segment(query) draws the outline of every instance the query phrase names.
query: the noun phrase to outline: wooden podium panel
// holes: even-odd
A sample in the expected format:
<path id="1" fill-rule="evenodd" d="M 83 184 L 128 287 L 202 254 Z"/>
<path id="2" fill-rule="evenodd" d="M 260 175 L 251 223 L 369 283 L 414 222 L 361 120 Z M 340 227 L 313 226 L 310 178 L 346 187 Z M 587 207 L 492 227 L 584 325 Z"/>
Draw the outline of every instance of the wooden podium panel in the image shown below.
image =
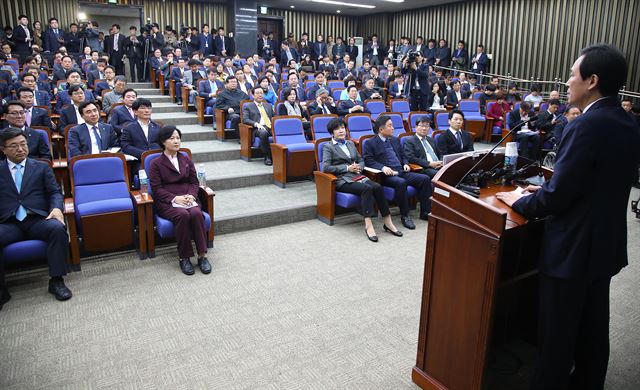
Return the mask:
<path id="1" fill-rule="evenodd" d="M 479 198 L 472 197 L 454 188 L 459 179 L 477 162 L 480 157 L 463 157 L 443 167 L 434 179 L 433 208 L 429 220 L 416 365 L 412 373 L 412 380 L 423 389 L 439 389 L 466 390 L 483 389 L 488 358 L 492 337 L 497 340 L 508 339 L 516 336 L 534 340 L 536 305 L 535 301 L 536 269 L 542 231 L 540 222 L 529 222 L 495 197 L 496 192 L 513 190 L 513 186 L 492 185 L 482 189 Z M 502 154 L 488 157 L 479 168 L 488 169 L 505 158 Z"/>

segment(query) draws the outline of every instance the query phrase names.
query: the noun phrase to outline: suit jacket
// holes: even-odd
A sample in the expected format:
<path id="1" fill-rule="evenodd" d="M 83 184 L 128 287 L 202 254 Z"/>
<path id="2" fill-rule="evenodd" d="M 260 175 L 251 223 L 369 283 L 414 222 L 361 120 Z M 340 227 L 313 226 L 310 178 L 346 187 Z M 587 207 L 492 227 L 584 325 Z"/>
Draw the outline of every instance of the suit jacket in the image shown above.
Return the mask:
<path id="1" fill-rule="evenodd" d="M 513 130 L 515 125 L 514 134 L 518 134 L 524 125 L 521 121 L 521 117 L 519 109 L 515 109 L 507 114 L 507 122 L 510 130 Z M 529 129 L 534 128 L 534 122 L 529 120 L 528 125 Z"/>
<path id="2" fill-rule="evenodd" d="M 346 140 L 346 145 L 349 151 L 348 157 L 344 152 L 341 147 L 331 141 L 325 143 L 323 150 L 322 170 L 327 173 L 334 174 L 337 178 L 336 185 L 336 189 L 339 189 L 343 184 L 353 182 L 353 178 L 361 175 L 348 171 L 347 166 L 352 164 L 353 162 L 357 162 L 363 171 L 365 165 L 363 157 L 359 155 L 354 142 L 350 140 Z"/>
<path id="3" fill-rule="evenodd" d="M 488 64 L 488 59 L 487 55 L 483 52 L 480 56 L 476 62 L 478 68 L 474 69 L 474 64 L 470 65 L 470 69 L 478 73 L 484 73 Z M 474 59 L 477 54 L 477 52 L 473 57 L 474 57 Z"/>
<path id="4" fill-rule="evenodd" d="M 401 88 L 396 82 L 392 82 L 389 88 L 389 95 L 390 95 L 394 98 L 401 98 L 406 97 L 405 90 L 406 84 L 403 83 Z"/>
<path id="5" fill-rule="evenodd" d="M 235 46 L 233 42 L 229 37 L 225 36 L 224 37 L 224 48 L 226 52 L 226 56 L 229 57 L 233 56 L 235 51 L 234 46 Z M 216 50 L 217 55 L 222 55 L 223 41 L 219 35 L 216 35 L 214 39 Z"/>
<path id="6" fill-rule="evenodd" d="M 114 42 L 114 35 L 105 36 L 104 43 L 104 51 L 109 54 L 110 58 L 116 54 Z M 118 36 L 117 45 L 118 50 L 117 53 L 121 58 L 125 53 L 125 42 L 127 38 L 126 38 L 121 31 Z"/>
<path id="7" fill-rule="evenodd" d="M 193 73 L 190 68 L 189 70 L 185 71 L 184 81 L 184 85 L 191 85 L 195 87 L 193 88 L 198 88 L 194 81 Z M 199 76 L 198 80 L 207 79 L 207 77 L 206 73 L 202 70 L 198 70 L 197 72 Z"/>
<path id="8" fill-rule="evenodd" d="M 88 73 L 87 78 L 87 82 L 90 88 L 93 88 L 96 80 L 103 80 L 104 78 L 104 74 L 101 75 L 99 71 L 97 70 L 93 70 Z"/>
<path id="9" fill-rule="evenodd" d="M 212 93 L 212 89 L 210 84 L 208 80 L 205 81 L 198 84 L 198 90 L 199 96 L 204 98 L 205 99 L 205 103 L 210 99 L 209 95 Z M 221 91 L 224 89 L 224 85 L 220 82 L 216 80 L 214 82 L 217 87 L 216 93 Z"/>
<path id="10" fill-rule="evenodd" d="M 280 54 L 280 64 L 283 66 L 288 66 L 288 59 L 287 52 L 283 50 Z M 289 47 L 289 51 L 291 52 L 292 59 L 296 61 L 296 62 L 299 61 L 299 55 L 296 49 Z"/>
<path id="11" fill-rule="evenodd" d="M 437 138 L 437 146 L 440 151 L 442 155 L 452 154 L 464 152 L 473 151 L 474 149 L 473 140 L 473 136 L 469 132 L 461 130 L 462 134 L 461 134 L 464 147 L 461 147 L 457 140 L 454 136 L 451 131 L 447 130 Z"/>
<path id="12" fill-rule="evenodd" d="M 100 81 L 96 86 L 93 92 L 95 98 L 99 97 L 103 94 L 102 93 L 103 90 L 107 90 L 111 91 L 113 89 L 111 85 L 106 81 Z"/>
<path id="13" fill-rule="evenodd" d="M 248 103 L 243 105 L 242 109 L 243 119 L 243 123 L 253 127 L 256 122 L 259 123 L 261 119 L 261 115 L 256 104 L 252 103 Z M 271 105 L 265 102 L 263 106 L 270 120 L 273 121 L 274 111 Z"/>
<path id="14" fill-rule="evenodd" d="M 3 200 L 0 204 L 0 223 L 4 223 L 14 217 L 19 206 L 21 205 L 30 211 L 44 218 L 55 208 L 63 210 L 63 198 L 53 172 L 47 163 L 35 160 L 31 158 L 27 158 L 24 162 L 24 171 L 20 193 L 17 189 L 6 160 L 0 162 L 0 196 Z"/>
<path id="15" fill-rule="evenodd" d="M 428 65 L 433 65 L 435 64 L 436 54 L 436 47 L 430 48 L 427 45 L 424 50 L 426 61 Z"/>
<path id="16" fill-rule="evenodd" d="M 59 114 L 63 114 L 62 113 L 64 107 L 73 104 L 67 90 L 59 92 L 56 96 L 56 105 L 54 111 Z M 85 89 L 85 101 L 95 101 L 93 94 L 89 91 Z"/>
<path id="17" fill-rule="evenodd" d="M 309 115 L 324 114 L 322 107 L 321 107 L 314 101 L 313 103 L 308 106 Z M 327 109 L 328 109 L 330 114 L 336 114 L 337 116 L 337 108 L 335 104 L 333 105 L 326 105 Z"/>
<path id="18" fill-rule="evenodd" d="M 56 35 L 53 29 L 49 28 L 45 32 L 43 38 L 43 50 L 45 51 L 54 52 L 58 50 L 61 45 L 57 38 L 64 38 L 65 34 L 64 30 L 58 28 L 58 34 Z"/>
<path id="19" fill-rule="evenodd" d="M 155 207 L 160 215 L 166 215 L 165 211 L 172 209 L 172 201 L 175 197 L 188 194 L 193 196 L 198 199 L 199 186 L 196 171 L 194 164 L 190 158 L 181 153 L 177 153 L 178 163 L 180 169 L 179 173 L 166 155 L 163 152 L 160 156 L 152 161 L 149 167 L 149 179 L 153 194 Z"/>
<path id="20" fill-rule="evenodd" d="M 535 128 L 541 130 L 548 132 L 553 129 L 554 125 L 553 126 L 552 122 L 555 116 L 548 111 L 546 110 L 538 114 L 538 118 L 535 123 Z M 557 117 L 559 118 L 561 115 L 558 114 Z"/>
<path id="21" fill-rule="evenodd" d="M 338 77 L 340 80 L 344 80 L 348 75 L 353 75 L 351 76 L 357 77 L 357 72 L 355 68 L 349 70 L 346 68 L 342 68 L 344 69 L 340 69 L 338 73 Z"/>
<path id="22" fill-rule="evenodd" d="M 337 110 L 337 112 L 339 116 L 345 116 L 349 114 L 349 109 L 353 108 L 354 106 L 359 105 L 363 107 L 363 111 L 357 111 L 353 113 L 370 113 L 370 112 L 366 107 L 363 102 L 356 101 L 355 105 L 352 100 L 343 100 L 338 103 Z"/>
<path id="23" fill-rule="evenodd" d="M 418 67 L 414 73 L 407 67 L 403 67 L 401 71 L 403 75 L 408 74 L 406 82 L 409 84 L 406 88 L 410 89 L 414 88 L 415 82 L 415 78 L 417 77 L 420 91 L 422 95 L 427 95 L 431 94 L 431 90 L 429 80 L 429 70 L 428 65 L 424 63 Z"/>
<path id="24" fill-rule="evenodd" d="M 135 38 L 138 40 L 134 43 L 128 35 L 125 39 L 124 48 L 126 54 L 130 59 L 137 60 L 143 58 L 144 46 L 144 40 L 141 36 Z"/>
<path id="25" fill-rule="evenodd" d="M 427 154 L 420 140 L 417 135 L 403 138 L 403 151 L 409 163 L 416 164 L 424 168 L 429 168 L 429 161 L 427 157 Z M 426 139 L 436 155 L 438 160 L 442 160 L 442 154 L 439 150 L 434 140 L 430 137 L 426 137 Z"/>
<path id="26" fill-rule="evenodd" d="M 35 95 L 36 101 L 33 103 L 38 103 L 34 105 L 42 106 L 46 106 L 52 109 L 51 101 L 50 96 L 48 92 L 43 90 L 37 90 L 35 91 Z"/>
<path id="27" fill-rule="evenodd" d="M 215 47 L 213 37 L 213 35 L 211 34 L 204 35 L 202 32 L 200 35 L 199 33 L 199 51 L 204 54 L 203 55 L 207 56 L 212 55 L 215 53 Z"/>
<path id="28" fill-rule="evenodd" d="M 164 40 L 164 36 L 161 31 L 158 31 L 154 38 L 153 33 L 150 33 L 149 36 L 151 45 L 151 49 L 152 53 L 156 49 L 161 49 L 163 48 L 165 43 Z"/>
<path id="29" fill-rule="evenodd" d="M 79 53 L 82 51 L 81 46 L 82 37 L 79 32 L 75 33 L 68 32 L 64 34 L 64 40 L 65 46 L 69 53 Z"/>
<path id="30" fill-rule="evenodd" d="M 118 94 L 114 91 L 109 91 L 111 92 L 106 93 L 103 99 L 102 107 L 102 111 L 106 113 L 105 114 L 109 115 L 111 110 L 112 105 L 116 103 L 122 102 L 123 98 L 122 94 Z"/>
<path id="31" fill-rule="evenodd" d="M 574 278 L 591 280 L 610 277 L 618 273 L 627 263 L 627 224 L 628 202 L 631 186 L 636 176 L 639 159 L 640 135 L 633 121 L 620 106 L 618 98 L 614 96 L 602 99 L 593 104 L 587 111 L 567 125 L 557 152 L 553 176 L 535 193 L 521 198 L 513 204 L 513 209 L 528 218 L 546 218 L 539 268 L 542 274 L 558 278 Z M 584 184 L 592 181 L 594 177 L 607 178 L 607 185 L 593 185 L 585 192 Z M 611 152 L 615 150 L 615 169 L 611 169 Z M 603 137 L 601 131 L 607 128 L 607 136 Z"/>
<path id="32" fill-rule="evenodd" d="M 385 166 L 391 168 L 392 168 L 391 164 L 387 158 L 385 146 L 380 136 L 377 135 L 367 140 L 368 141 L 364 144 L 363 153 L 366 167 L 382 170 Z M 393 149 L 402 167 L 403 166 L 409 163 L 405 156 L 399 141 L 397 137 L 389 137 L 386 142 L 390 142 Z"/>
<path id="33" fill-rule="evenodd" d="M 185 66 L 183 75 L 180 71 L 180 68 L 176 66 L 171 71 L 170 75 L 170 79 L 174 80 L 177 82 L 183 82 L 181 81 L 185 79 L 186 71 L 187 73 L 187 69 Z"/>
<path id="34" fill-rule="evenodd" d="M 336 44 L 332 47 L 332 54 L 334 58 L 334 62 L 336 59 L 336 57 L 343 58 L 346 53 L 347 46 L 344 43 L 340 45 Z"/>
<path id="35" fill-rule="evenodd" d="M 457 107 L 460 102 L 458 99 L 456 94 L 454 90 L 453 89 L 447 92 L 447 96 L 446 103 L 454 106 Z M 469 94 L 461 89 L 460 92 L 461 98 L 464 99 L 468 98 Z"/>
<path id="36" fill-rule="evenodd" d="M 148 139 L 144 134 L 143 130 L 138 121 L 134 121 L 124 126 L 121 137 L 121 146 L 124 153 L 131 155 L 139 159 L 144 151 L 155 149 L 160 149 L 158 138 L 160 129 L 160 126 L 151 120 L 148 130 Z"/>
<path id="37" fill-rule="evenodd" d="M 47 111 L 43 109 L 39 108 L 33 107 L 31 111 L 31 122 L 28 126 L 43 126 L 53 130 L 53 124 Z"/>
<path id="38" fill-rule="evenodd" d="M 446 66 L 446 67 L 450 66 L 451 60 L 451 52 L 450 47 L 447 46 L 443 47 L 438 47 L 436 50 L 435 54 L 435 58 L 440 60 L 438 64 L 440 66 Z"/>
<path id="39" fill-rule="evenodd" d="M 148 60 L 151 67 L 153 69 L 159 74 L 161 66 L 167 61 L 163 58 L 157 59 L 159 58 L 154 57 L 150 57 L 149 60 Z"/>
<path id="40" fill-rule="evenodd" d="M 65 107 L 60 114 L 60 128 L 63 133 L 66 126 L 72 124 L 77 124 L 79 119 L 73 104 L 70 104 Z"/>
<path id="41" fill-rule="evenodd" d="M 454 61 L 454 65 L 457 67 L 463 69 L 468 67 L 469 61 L 468 51 L 465 49 L 455 49 L 452 54 L 452 58 L 458 58 L 459 62 Z"/>
<path id="42" fill-rule="evenodd" d="M 359 53 L 359 49 L 358 46 L 355 45 L 351 46 L 347 45 L 345 50 L 345 54 L 349 54 L 351 60 L 355 62 L 357 57 Z"/>
<path id="43" fill-rule="evenodd" d="M 242 100 L 249 100 L 249 96 L 243 92 L 238 88 L 232 92 L 225 88 L 217 92 L 216 101 L 216 108 L 226 111 L 230 108 L 233 108 L 235 112 L 239 114 L 240 108 L 240 104 Z"/>
<path id="44" fill-rule="evenodd" d="M 90 131 L 90 127 L 86 124 L 81 124 L 70 129 L 68 135 L 68 159 L 80 155 L 92 154 L 92 149 Z M 119 146 L 118 138 L 114 129 L 109 125 L 98 122 L 97 127 L 101 138 L 98 142 L 100 151 L 106 150 L 115 147 Z"/>
<path id="45" fill-rule="evenodd" d="M 15 45 L 15 53 L 19 55 L 23 58 L 30 55 L 32 53 L 31 46 L 34 41 L 26 41 L 27 35 L 24 29 L 21 25 L 17 25 L 13 30 L 12 40 Z M 27 28 L 29 32 L 29 36 L 33 39 L 34 35 L 32 28 Z"/>
<path id="46" fill-rule="evenodd" d="M 327 55 L 327 45 L 324 41 L 322 42 L 316 42 L 318 41 L 311 43 L 312 55 L 311 53 L 312 59 L 318 59 L 319 57 L 323 57 Z"/>
<path id="47" fill-rule="evenodd" d="M 120 138 L 122 131 L 123 127 L 128 123 L 132 122 L 136 120 L 135 116 L 131 116 L 126 106 L 122 105 L 114 108 L 111 112 L 111 116 L 109 120 L 109 123 Z"/>

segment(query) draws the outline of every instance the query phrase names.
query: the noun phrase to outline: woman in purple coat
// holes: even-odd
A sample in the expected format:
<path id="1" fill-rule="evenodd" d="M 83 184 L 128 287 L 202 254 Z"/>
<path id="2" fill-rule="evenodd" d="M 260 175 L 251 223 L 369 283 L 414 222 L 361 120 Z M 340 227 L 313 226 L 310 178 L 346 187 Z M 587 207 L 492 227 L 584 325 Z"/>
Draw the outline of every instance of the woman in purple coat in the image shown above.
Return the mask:
<path id="1" fill-rule="evenodd" d="M 171 221 L 174 225 L 178 249 L 180 269 L 187 275 L 193 275 L 195 271 L 190 259 L 194 254 L 191 241 L 195 242 L 198 255 L 197 265 L 204 274 L 211 273 L 211 266 L 206 257 L 207 247 L 207 242 L 204 219 L 201 209 L 197 202 L 199 186 L 195 167 L 191 159 L 187 156 L 179 152 L 181 141 L 181 131 L 173 126 L 165 126 L 160 131 L 158 140 L 163 152 L 160 156 L 151 162 L 149 170 L 149 180 L 153 191 L 156 210 L 160 216 Z"/>

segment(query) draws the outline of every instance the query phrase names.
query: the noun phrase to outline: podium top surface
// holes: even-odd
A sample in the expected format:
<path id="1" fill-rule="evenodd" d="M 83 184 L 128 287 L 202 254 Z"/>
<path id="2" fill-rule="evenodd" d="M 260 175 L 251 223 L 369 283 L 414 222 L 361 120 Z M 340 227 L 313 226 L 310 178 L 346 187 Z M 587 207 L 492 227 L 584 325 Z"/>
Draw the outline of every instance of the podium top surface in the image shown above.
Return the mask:
<path id="1" fill-rule="evenodd" d="M 515 211 L 502 201 L 496 198 L 496 194 L 499 192 L 507 192 L 512 191 L 517 187 L 510 185 L 498 185 L 490 184 L 485 188 L 480 189 L 479 201 L 480 200 L 494 207 L 507 212 L 505 229 L 509 229 L 523 225 L 527 223 L 527 219 Z"/>

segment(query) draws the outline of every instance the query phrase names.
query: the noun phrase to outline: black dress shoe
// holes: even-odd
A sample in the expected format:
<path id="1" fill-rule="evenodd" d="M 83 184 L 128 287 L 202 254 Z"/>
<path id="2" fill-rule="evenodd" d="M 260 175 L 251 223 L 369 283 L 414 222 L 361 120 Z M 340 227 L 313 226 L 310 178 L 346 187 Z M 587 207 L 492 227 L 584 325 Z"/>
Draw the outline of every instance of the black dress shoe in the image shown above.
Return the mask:
<path id="1" fill-rule="evenodd" d="M 264 159 L 264 164 L 268 166 L 272 166 L 272 160 L 270 156 L 265 156 Z"/>
<path id="2" fill-rule="evenodd" d="M 72 297 L 72 293 L 65 285 L 63 280 L 50 280 L 49 283 L 48 292 L 54 295 L 57 300 L 62 301 L 68 300 Z"/>
<path id="3" fill-rule="evenodd" d="M 0 310 L 2 310 L 3 305 L 11 299 L 11 295 L 9 293 L 7 288 L 5 287 L 4 286 L 1 290 L 0 295 Z"/>
<path id="4" fill-rule="evenodd" d="M 403 235 L 404 234 L 400 231 L 399 230 L 393 231 L 385 225 L 383 225 L 384 230 L 387 232 L 388 232 L 397 237 L 402 237 Z"/>
<path id="5" fill-rule="evenodd" d="M 211 265 L 205 256 L 200 258 L 198 258 L 197 264 L 203 274 L 208 274 L 210 273 L 212 269 Z"/>
<path id="6" fill-rule="evenodd" d="M 377 235 L 370 236 L 365 228 L 365 233 L 368 239 L 373 242 L 378 242 L 378 239 Z"/>
<path id="7" fill-rule="evenodd" d="M 422 220 L 428 221 L 429 217 L 429 214 L 427 213 L 425 214 L 421 214 L 419 218 Z"/>
<path id="8" fill-rule="evenodd" d="M 189 258 L 186 259 L 182 259 L 179 261 L 180 267 L 182 271 L 185 275 L 193 275 L 195 272 L 194 268 Z"/>
<path id="9" fill-rule="evenodd" d="M 416 229 L 415 225 L 410 216 L 401 216 L 401 221 L 403 225 L 404 226 L 409 229 L 412 230 Z"/>

